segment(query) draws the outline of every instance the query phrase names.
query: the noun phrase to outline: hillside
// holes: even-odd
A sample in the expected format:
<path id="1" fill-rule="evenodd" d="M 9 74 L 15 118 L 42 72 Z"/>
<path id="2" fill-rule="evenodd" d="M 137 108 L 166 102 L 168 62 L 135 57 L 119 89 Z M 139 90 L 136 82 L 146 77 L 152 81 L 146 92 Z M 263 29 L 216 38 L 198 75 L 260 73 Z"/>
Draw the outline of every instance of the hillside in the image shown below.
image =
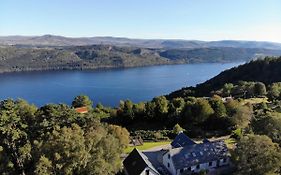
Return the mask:
<path id="1" fill-rule="evenodd" d="M 205 96 L 209 96 L 212 91 L 216 91 L 222 88 L 224 84 L 229 83 L 237 84 L 239 81 L 260 82 L 264 83 L 266 85 L 276 82 L 281 82 L 281 57 L 277 58 L 273 58 L 267 57 L 267 58 L 260 60 L 251 61 L 245 64 L 222 72 L 218 75 L 211 79 L 201 84 L 199 84 L 195 87 L 187 87 L 180 90 L 174 92 L 169 95 L 170 98 L 186 96 L 186 95 Z"/>
<path id="2" fill-rule="evenodd" d="M 86 69 L 115 68 L 134 67 L 155 65 L 172 64 L 201 63 L 214 63 L 239 62 L 248 61 L 252 59 L 260 57 L 281 55 L 281 50 L 275 50 L 251 48 L 207 48 L 185 49 L 158 49 L 146 48 L 105 45 L 75 46 L 56 47 L 36 46 L 22 46 L 4 46 L 0 47 L 0 72 L 30 71 L 39 70 L 51 70 L 74 69 L 81 70 Z"/>
<path id="3" fill-rule="evenodd" d="M 48 48 L 22 47 L 4 47 L 0 48 L 0 72 L 28 71 L 41 70 L 51 70 L 74 69 L 80 70 L 85 69 L 112 68 L 144 66 L 163 64 L 173 64 L 167 59 L 159 56 L 152 53 L 146 53 L 134 54 L 132 48 L 120 48 L 109 46 L 88 46 L 86 47 L 60 48 Z"/>
<path id="4" fill-rule="evenodd" d="M 52 35 L 45 35 L 41 36 L 0 36 L 0 45 L 30 45 L 37 46 L 35 45 L 46 46 L 72 46 L 95 45 L 108 45 L 125 46 L 129 46 L 147 48 L 176 48 L 174 49 L 183 48 L 199 48 L 222 47 L 247 48 L 261 48 L 268 49 L 281 50 L 281 43 L 268 42 L 246 41 L 227 40 L 217 41 L 211 41 L 187 40 L 165 39 L 134 39 L 115 37 L 83 37 L 77 38 L 67 37 Z"/>

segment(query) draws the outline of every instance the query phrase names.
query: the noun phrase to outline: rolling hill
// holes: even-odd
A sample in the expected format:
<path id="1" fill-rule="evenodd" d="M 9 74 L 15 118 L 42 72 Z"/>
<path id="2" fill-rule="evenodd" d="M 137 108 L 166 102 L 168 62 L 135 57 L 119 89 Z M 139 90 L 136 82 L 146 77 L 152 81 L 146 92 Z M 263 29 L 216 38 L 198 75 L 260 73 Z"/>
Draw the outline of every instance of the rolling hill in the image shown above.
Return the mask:
<path id="1" fill-rule="evenodd" d="M 223 47 L 246 48 L 261 48 L 268 49 L 281 50 L 281 43 L 268 42 L 246 41 L 227 40 L 217 41 L 204 41 L 192 40 L 160 39 L 133 39 L 117 37 L 81 37 L 77 38 L 67 37 L 52 35 L 44 35 L 42 36 L 0 36 L 0 45 L 30 45 L 37 46 L 35 45 L 48 46 L 71 46 L 94 45 L 108 45 L 125 46 L 129 46 L 147 48 L 196 48 Z"/>
<path id="2" fill-rule="evenodd" d="M 168 95 L 169 98 L 181 97 L 190 95 L 199 96 L 209 96 L 213 90 L 214 91 L 221 89 L 224 84 L 229 83 L 237 84 L 239 81 L 262 82 L 266 85 L 276 82 L 281 82 L 281 57 L 268 57 L 266 58 L 248 62 L 248 63 L 230 69 L 222 72 L 218 75 L 203 83 L 199 84 L 195 87 L 189 87 L 183 88 Z"/>
<path id="3" fill-rule="evenodd" d="M 253 59 L 266 56 L 276 56 L 281 55 L 281 50 L 275 50 L 252 48 L 243 48 L 223 47 L 184 49 L 150 48 L 132 47 L 126 46 L 104 45 L 72 46 L 30 46 L 19 45 L 15 46 L 0 46 L 0 72 L 32 71 L 39 70 L 53 70 L 74 69 L 79 70 L 90 69 L 113 68 L 120 68 L 146 66 L 154 65 L 173 64 L 202 63 L 216 63 L 239 62 L 244 62 Z"/>

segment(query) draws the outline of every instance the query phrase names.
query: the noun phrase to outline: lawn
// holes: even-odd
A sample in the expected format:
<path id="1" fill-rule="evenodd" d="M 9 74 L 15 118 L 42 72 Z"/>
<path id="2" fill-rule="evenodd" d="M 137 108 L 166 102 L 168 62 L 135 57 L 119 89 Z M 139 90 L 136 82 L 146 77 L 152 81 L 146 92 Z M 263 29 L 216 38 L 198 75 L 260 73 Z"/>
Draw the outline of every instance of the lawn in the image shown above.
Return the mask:
<path id="1" fill-rule="evenodd" d="M 225 144 L 227 145 L 228 149 L 233 150 L 235 146 L 236 141 L 234 140 L 236 139 L 230 138 L 229 138 L 225 140 Z"/>
<path id="2" fill-rule="evenodd" d="M 125 153 L 129 153 L 135 148 L 139 149 L 140 150 L 145 150 L 155 147 L 168 144 L 172 143 L 169 141 L 162 141 L 160 142 L 144 142 L 143 145 L 137 146 L 132 146 L 125 149 Z"/>
<path id="3" fill-rule="evenodd" d="M 252 104 L 263 103 L 261 102 L 268 103 L 268 99 L 266 98 L 248 98 L 250 99 L 245 99 L 244 102 L 243 100 L 244 104 L 248 103 Z"/>

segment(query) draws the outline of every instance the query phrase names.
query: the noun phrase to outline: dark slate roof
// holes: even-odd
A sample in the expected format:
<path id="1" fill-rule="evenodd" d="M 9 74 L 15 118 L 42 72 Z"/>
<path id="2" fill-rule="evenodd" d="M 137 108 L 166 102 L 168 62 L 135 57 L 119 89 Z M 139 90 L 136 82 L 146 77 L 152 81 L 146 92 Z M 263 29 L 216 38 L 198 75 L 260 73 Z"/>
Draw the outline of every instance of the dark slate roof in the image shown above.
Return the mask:
<path id="1" fill-rule="evenodd" d="M 125 168 L 129 175 L 138 175 L 147 167 L 149 167 L 154 172 L 159 174 L 155 168 L 153 166 L 146 156 L 140 151 L 135 148 L 123 162 L 123 164 Z"/>
<path id="2" fill-rule="evenodd" d="M 191 145 L 185 147 L 175 148 L 170 150 L 170 154 L 172 158 L 174 165 L 176 169 L 181 169 L 186 167 L 190 167 L 202 163 L 206 163 L 212 161 L 217 160 L 228 157 L 228 150 L 224 141 L 215 141 L 213 142 L 209 142 Z"/>
<path id="3" fill-rule="evenodd" d="M 209 143 L 210 142 L 206 137 L 203 141 L 203 143 Z"/>
<path id="4" fill-rule="evenodd" d="M 183 147 L 196 144 L 196 143 L 187 136 L 182 132 L 178 134 L 171 144 L 173 148 L 176 148 Z"/>

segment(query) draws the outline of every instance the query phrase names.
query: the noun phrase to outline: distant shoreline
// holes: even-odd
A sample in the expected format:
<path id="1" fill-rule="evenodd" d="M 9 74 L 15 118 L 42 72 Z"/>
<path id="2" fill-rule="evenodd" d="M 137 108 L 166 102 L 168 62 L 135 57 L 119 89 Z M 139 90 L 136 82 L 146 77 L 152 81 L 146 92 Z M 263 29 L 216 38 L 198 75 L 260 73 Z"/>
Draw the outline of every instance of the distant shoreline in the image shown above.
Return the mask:
<path id="1" fill-rule="evenodd" d="M 209 64 L 227 64 L 234 63 L 232 64 L 238 63 L 242 63 L 240 64 L 246 63 L 243 61 L 239 61 L 235 62 L 213 62 L 207 63 L 209 62 L 203 63 L 183 63 L 179 64 L 175 63 L 167 64 L 160 64 L 152 65 L 140 66 L 122 67 L 103 67 L 95 68 L 77 69 L 66 68 L 56 69 L 33 69 L 25 70 L 7 71 L 1 71 L 0 69 L 0 75 L 10 74 L 15 73 L 30 73 L 35 72 L 33 73 L 40 72 L 52 72 L 71 71 L 88 71 L 90 72 L 95 71 L 99 72 L 100 71 L 106 71 L 117 70 L 128 69 L 141 68 L 152 67 L 167 66 L 180 65 L 184 65 Z"/>

